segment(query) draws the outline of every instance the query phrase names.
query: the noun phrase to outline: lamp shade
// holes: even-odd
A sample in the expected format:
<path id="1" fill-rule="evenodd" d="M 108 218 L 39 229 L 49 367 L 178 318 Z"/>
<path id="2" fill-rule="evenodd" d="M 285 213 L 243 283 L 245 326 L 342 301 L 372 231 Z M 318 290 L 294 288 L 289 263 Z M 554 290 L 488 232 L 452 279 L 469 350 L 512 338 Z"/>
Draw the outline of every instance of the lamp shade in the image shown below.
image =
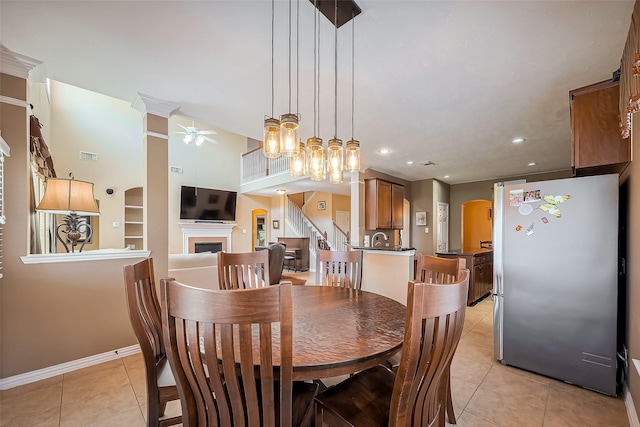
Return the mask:
<path id="1" fill-rule="evenodd" d="M 45 194 L 36 209 L 40 211 L 62 214 L 67 214 L 74 213 L 82 215 L 99 215 L 99 210 L 95 200 L 93 189 L 94 185 L 93 183 L 72 179 L 54 178 L 48 178 L 46 182 Z"/>

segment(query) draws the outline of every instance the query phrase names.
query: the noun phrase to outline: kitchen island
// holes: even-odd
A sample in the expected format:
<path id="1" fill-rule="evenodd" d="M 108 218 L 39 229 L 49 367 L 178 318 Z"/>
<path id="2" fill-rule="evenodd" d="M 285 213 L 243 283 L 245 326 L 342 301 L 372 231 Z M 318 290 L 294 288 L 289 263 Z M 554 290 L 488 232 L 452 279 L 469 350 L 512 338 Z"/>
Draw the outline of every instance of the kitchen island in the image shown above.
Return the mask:
<path id="1" fill-rule="evenodd" d="M 371 248 L 373 247 L 354 247 L 353 249 L 363 250 L 363 269 L 362 290 L 376 293 L 393 299 L 405 305 L 406 307 L 407 297 L 408 281 L 414 279 L 414 261 L 416 253 L 414 248 L 391 247 Z"/>
<path id="2" fill-rule="evenodd" d="M 465 248 L 443 252 L 436 252 L 437 257 L 450 258 L 463 258 L 466 262 L 466 268 L 470 270 L 468 296 L 467 305 L 470 306 L 478 302 L 491 292 L 493 287 L 493 253 L 492 249 L 478 248 Z"/>

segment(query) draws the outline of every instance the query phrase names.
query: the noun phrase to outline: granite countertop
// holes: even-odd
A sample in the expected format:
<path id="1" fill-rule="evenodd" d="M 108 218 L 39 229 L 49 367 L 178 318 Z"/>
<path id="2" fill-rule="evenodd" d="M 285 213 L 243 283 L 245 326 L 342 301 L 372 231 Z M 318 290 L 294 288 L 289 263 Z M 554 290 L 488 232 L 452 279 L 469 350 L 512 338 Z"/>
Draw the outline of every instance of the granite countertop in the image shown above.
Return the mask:
<path id="1" fill-rule="evenodd" d="M 490 253 L 494 251 L 492 249 L 480 248 L 466 248 L 464 249 L 456 249 L 443 252 L 436 252 L 436 255 L 475 255 L 485 253 Z"/>
<path id="2" fill-rule="evenodd" d="M 362 246 L 352 246 L 353 249 L 362 250 L 369 250 L 390 251 L 408 251 L 415 250 L 415 248 L 411 247 L 388 246 L 386 246 L 366 247 Z"/>

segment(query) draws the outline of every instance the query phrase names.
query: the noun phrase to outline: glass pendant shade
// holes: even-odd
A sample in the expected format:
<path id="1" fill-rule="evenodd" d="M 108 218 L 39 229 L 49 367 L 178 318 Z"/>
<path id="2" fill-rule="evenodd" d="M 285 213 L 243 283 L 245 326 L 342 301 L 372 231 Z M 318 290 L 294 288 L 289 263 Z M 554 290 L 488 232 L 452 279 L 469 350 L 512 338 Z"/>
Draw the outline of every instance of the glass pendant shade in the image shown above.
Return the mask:
<path id="1" fill-rule="evenodd" d="M 280 123 L 278 119 L 272 118 L 266 118 L 264 124 L 263 151 L 263 155 L 268 158 L 276 158 L 281 156 L 280 148 Z"/>
<path id="2" fill-rule="evenodd" d="M 290 172 L 290 176 L 295 177 L 301 177 L 306 175 L 307 171 L 306 152 L 304 143 L 301 140 L 299 143 L 299 151 L 297 155 L 290 158 L 289 163 Z"/>
<path id="3" fill-rule="evenodd" d="M 360 167 L 360 145 L 359 141 L 353 139 L 346 142 L 346 169 L 350 172 L 355 172 L 359 171 Z"/>
<path id="4" fill-rule="evenodd" d="M 281 115 L 280 120 L 280 147 L 282 155 L 290 157 L 298 155 L 299 151 L 299 143 L 300 139 L 299 134 L 299 123 L 297 114 L 292 114 L 290 113 Z"/>
<path id="5" fill-rule="evenodd" d="M 336 138 L 329 140 L 327 151 L 327 171 L 329 175 L 330 183 L 342 183 L 343 179 L 344 159 L 344 152 L 342 142 L 342 140 Z"/>
<path id="6" fill-rule="evenodd" d="M 325 153 L 322 140 L 321 138 L 313 137 L 307 139 L 307 150 L 308 170 L 311 180 L 318 181 L 324 180 L 326 176 L 325 167 Z"/>

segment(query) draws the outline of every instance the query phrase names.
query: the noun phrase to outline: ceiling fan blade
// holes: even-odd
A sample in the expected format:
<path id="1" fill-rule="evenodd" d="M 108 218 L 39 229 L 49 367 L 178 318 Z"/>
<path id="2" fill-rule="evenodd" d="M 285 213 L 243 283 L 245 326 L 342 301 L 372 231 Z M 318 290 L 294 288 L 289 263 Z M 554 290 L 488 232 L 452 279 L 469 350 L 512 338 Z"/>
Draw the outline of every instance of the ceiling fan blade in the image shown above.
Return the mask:
<path id="1" fill-rule="evenodd" d="M 218 142 L 218 141 L 206 136 L 202 135 L 203 138 L 208 141 L 212 143 L 217 144 Z"/>
<path id="2" fill-rule="evenodd" d="M 217 131 L 213 130 L 202 130 L 197 132 L 202 135 L 206 135 L 217 134 Z"/>
<path id="3" fill-rule="evenodd" d="M 189 134 L 189 132 L 185 132 L 175 131 L 177 132 L 173 132 L 173 134 L 183 134 L 181 135 Z"/>
<path id="4" fill-rule="evenodd" d="M 179 126 L 182 127 L 185 131 L 189 131 L 188 127 L 185 126 L 179 123 L 175 123 Z"/>

